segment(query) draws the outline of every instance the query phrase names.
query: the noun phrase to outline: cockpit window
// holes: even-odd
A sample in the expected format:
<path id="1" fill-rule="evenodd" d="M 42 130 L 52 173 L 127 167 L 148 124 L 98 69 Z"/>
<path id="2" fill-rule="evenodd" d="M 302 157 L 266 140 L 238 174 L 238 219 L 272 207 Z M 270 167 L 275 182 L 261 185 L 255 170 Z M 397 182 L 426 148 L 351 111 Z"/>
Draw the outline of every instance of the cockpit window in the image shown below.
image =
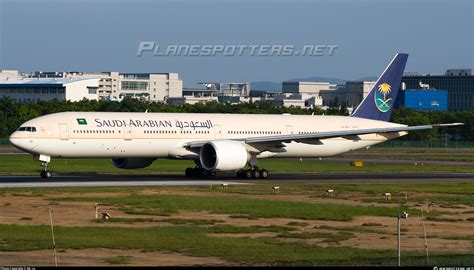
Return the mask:
<path id="1" fill-rule="evenodd" d="M 16 131 L 23 131 L 32 132 L 36 132 L 36 127 L 21 127 Z"/>

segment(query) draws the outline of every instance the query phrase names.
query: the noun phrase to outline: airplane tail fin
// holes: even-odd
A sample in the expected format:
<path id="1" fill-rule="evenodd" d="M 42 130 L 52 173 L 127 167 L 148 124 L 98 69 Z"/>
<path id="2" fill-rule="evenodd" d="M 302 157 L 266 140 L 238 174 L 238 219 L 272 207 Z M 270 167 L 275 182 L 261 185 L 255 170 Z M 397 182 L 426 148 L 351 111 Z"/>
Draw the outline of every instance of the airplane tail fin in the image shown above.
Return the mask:
<path id="1" fill-rule="evenodd" d="M 356 117 L 385 121 L 389 121 L 391 114 L 400 86 L 402 77 L 408 57 L 408 54 L 398 53 L 396 55 L 377 80 L 373 88 L 368 95 L 355 110 L 351 116 Z"/>

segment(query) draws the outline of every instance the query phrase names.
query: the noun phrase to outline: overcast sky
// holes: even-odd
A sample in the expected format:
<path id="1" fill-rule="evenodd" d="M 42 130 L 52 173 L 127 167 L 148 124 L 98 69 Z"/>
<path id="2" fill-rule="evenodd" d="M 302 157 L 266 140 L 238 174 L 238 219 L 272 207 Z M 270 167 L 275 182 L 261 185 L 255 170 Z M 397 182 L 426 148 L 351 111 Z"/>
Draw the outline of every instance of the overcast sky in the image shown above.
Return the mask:
<path id="1" fill-rule="evenodd" d="M 185 0 L 153 1 L 149 0 L 44 0 L 0 0 L 0 69 L 17 69 L 23 71 L 57 71 L 62 70 L 144 72 L 179 72 L 186 86 L 201 81 L 279 81 L 288 79 L 317 76 L 353 79 L 379 74 L 397 51 L 410 53 L 406 71 L 441 74 L 448 68 L 474 68 L 473 0 L 370 0 L 356 1 L 350 0 L 284 1 L 216 0 L 197 1 Z M 171 45 L 213 44 L 236 45 L 292 45 L 299 48 L 305 45 L 338 45 L 333 56 L 219 56 L 197 57 L 136 55 L 139 41 L 154 41 L 162 46 Z"/>

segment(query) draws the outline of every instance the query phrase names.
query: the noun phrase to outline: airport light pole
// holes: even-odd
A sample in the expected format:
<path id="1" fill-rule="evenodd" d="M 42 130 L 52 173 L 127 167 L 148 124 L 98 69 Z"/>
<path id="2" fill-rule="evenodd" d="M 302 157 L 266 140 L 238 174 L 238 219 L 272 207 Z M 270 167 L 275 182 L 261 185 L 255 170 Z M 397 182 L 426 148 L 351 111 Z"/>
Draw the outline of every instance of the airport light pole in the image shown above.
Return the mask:
<path id="1" fill-rule="evenodd" d="M 397 217 L 397 248 L 398 262 L 398 266 L 401 266 L 401 256 L 400 239 L 400 219 L 407 219 L 409 214 L 408 213 L 404 211 L 402 215 L 401 216 L 399 211 Z"/>

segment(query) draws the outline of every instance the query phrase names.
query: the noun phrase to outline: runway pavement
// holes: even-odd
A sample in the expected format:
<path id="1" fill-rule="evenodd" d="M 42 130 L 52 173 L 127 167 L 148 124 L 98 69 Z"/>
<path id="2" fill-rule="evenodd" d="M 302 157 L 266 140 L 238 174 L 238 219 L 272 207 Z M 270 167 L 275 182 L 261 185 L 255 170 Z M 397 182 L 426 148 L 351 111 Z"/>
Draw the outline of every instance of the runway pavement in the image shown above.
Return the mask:
<path id="1" fill-rule="evenodd" d="M 305 184 L 328 183 L 370 183 L 393 182 L 474 182 L 474 173 L 368 173 L 353 173 L 349 174 L 339 173 L 333 173 L 329 174 L 271 174 L 269 179 L 239 179 L 230 174 L 219 175 L 215 177 L 204 179 L 193 179 L 177 174 L 145 175 L 132 175 L 88 174 L 66 175 L 56 175 L 49 179 L 43 179 L 38 176 L 0 176 L 0 188 L 10 188 L 29 187 L 33 188 L 72 187 L 122 187 L 145 186 L 203 186 L 227 184 L 232 185 L 261 184 Z"/>
<path id="2" fill-rule="evenodd" d="M 197 180 L 183 178 L 181 179 L 175 179 L 171 178 L 163 179 L 141 175 L 128 175 L 124 177 L 115 175 L 60 175 L 50 179 L 43 179 L 38 176 L 0 176 L 0 188 L 42 188 L 65 187 L 128 187 L 151 186 L 196 186 L 205 185 L 203 186 L 228 184 L 229 185 L 244 185 L 248 183 L 240 183 L 229 181 L 222 181 L 215 179 L 195 179 Z"/>

